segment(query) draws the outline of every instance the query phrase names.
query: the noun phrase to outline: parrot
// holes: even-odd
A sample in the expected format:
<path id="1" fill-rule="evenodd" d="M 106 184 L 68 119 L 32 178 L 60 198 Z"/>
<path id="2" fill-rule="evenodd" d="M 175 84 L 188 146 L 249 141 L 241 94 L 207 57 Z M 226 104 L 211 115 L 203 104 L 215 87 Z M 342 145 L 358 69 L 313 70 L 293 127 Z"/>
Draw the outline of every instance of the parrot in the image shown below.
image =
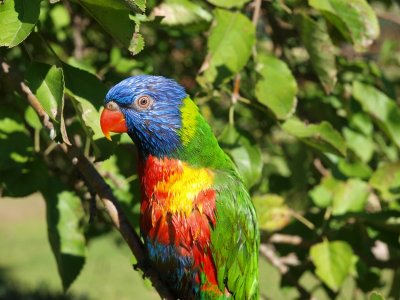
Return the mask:
<path id="1" fill-rule="evenodd" d="M 255 210 L 248 191 L 233 161 L 221 148 L 211 128 L 200 112 L 198 107 L 181 85 L 174 80 L 162 76 L 146 75 L 136 75 L 123 80 L 111 88 L 106 95 L 103 110 L 100 116 L 100 125 L 105 137 L 111 140 L 110 133 L 127 133 L 137 148 L 138 170 L 141 192 L 140 215 L 140 230 L 150 265 L 157 271 L 162 281 L 166 284 L 177 299 L 259 299 L 258 267 L 259 233 Z"/>

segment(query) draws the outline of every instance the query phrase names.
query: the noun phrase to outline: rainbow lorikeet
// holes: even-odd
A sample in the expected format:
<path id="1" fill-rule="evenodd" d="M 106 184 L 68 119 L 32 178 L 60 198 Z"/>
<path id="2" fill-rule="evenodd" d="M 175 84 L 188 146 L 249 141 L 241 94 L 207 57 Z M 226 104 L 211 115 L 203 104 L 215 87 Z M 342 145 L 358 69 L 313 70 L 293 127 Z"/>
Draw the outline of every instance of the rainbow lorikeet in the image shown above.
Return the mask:
<path id="1" fill-rule="evenodd" d="M 106 95 L 105 106 L 100 119 L 103 132 L 109 138 L 111 132 L 127 132 L 137 146 L 139 155 L 139 172 L 142 192 L 140 226 L 142 235 L 151 264 L 159 273 L 161 278 L 180 299 L 258 299 L 258 259 L 259 235 L 254 208 L 248 193 L 234 164 L 220 147 L 210 127 L 203 118 L 195 104 L 186 93 L 184 88 L 174 81 L 160 76 L 139 75 L 124 80 L 113 87 Z"/>

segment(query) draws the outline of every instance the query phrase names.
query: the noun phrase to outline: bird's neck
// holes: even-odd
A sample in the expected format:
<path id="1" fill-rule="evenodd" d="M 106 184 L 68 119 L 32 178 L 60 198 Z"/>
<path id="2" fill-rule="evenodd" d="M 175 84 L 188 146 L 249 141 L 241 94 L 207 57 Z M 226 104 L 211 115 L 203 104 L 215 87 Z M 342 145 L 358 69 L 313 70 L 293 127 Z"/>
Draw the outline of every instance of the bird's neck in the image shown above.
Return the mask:
<path id="1" fill-rule="evenodd" d="M 230 159 L 220 147 L 210 127 L 198 110 L 198 108 L 188 96 L 183 101 L 181 108 L 181 128 L 175 132 L 172 141 L 171 138 L 163 140 L 163 136 L 159 137 L 157 143 L 145 141 L 144 137 L 137 137 L 130 135 L 138 147 L 140 160 L 145 161 L 151 156 L 161 159 L 167 158 L 170 159 L 176 159 L 186 163 L 191 166 L 196 167 L 200 167 L 230 171 L 233 171 L 233 164 Z"/>

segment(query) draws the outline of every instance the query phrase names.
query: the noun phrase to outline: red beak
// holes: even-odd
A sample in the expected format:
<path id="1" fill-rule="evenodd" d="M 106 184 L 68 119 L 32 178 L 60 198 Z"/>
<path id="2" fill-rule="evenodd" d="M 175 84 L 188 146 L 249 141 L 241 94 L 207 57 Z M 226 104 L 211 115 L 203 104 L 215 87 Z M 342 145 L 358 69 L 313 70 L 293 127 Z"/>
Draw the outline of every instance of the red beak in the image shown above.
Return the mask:
<path id="1" fill-rule="evenodd" d="M 128 130 L 124 116 L 120 111 L 116 110 L 110 110 L 106 108 L 102 111 L 100 119 L 100 123 L 102 130 L 103 133 L 107 139 L 111 140 L 110 133 L 110 132 L 121 133 L 127 132 Z"/>

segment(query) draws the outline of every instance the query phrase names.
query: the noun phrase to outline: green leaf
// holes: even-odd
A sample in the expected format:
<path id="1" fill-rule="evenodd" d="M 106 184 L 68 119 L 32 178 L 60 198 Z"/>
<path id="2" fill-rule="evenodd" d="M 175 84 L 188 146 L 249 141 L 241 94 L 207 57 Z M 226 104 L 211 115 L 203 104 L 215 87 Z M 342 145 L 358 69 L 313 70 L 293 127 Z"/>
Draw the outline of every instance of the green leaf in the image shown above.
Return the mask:
<path id="1" fill-rule="evenodd" d="M 362 50 L 371 45 L 374 40 L 378 38 L 379 34 L 379 24 L 376 16 L 373 10 L 366 0 L 309 0 L 309 5 L 321 11 L 329 22 L 339 30 L 345 38 L 351 41 L 357 50 Z"/>
<path id="2" fill-rule="evenodd" d="M 320 184 L 314 187 L 310 192 L 310 196 L 313 201 L 318 207 L 325 208 L 331 206 L 333 199 L 334 194 L 337 188 L 340 184 L 340 182 L 332 177 L 330 174 L 329 176 L 323 177 Z"/>
<path id="3" fill-rule="evenodd" d="M 62 111 L 61 112 L 62 107 L 64 88 L 64 79 L 62 69 L 55 66 L 51 66 L 46 64 L 34 62 L 30 66 L 26 74 L 26 79 L 29 86 L 32 91 L 38 99 L 46 112 L 54 121 L 59 121 L 61 117 Z"/>
<path id="4" fill-rule="evenodd" d="M 122 175 L 117 165 L 117 160 L 116 156 L 111 156 L 110 158 L 102 162 L 98 169 L 102 174 L 108 185 L 109 184 L 118 200 L 127 204 L 131 204 L 133 196 L 130 194 L 129 183 L 126 178 L 126 177 Z"/>
<path id="5" fill-rule="evenodd" d="M 106 88 L 100 80 L 94 75 L 86 71 L 70 65 L 63 63 L 62 66 L 64 74 L 65 80 L 65 86 L 74 96 L 79 97 L 85 99 L 91 103 L 98 110 L 104 103 L 105 96 L 107 92 Z"/>
<path id="6" fill-rule="evenodd" d="M 369 195 L 368 187 L 367 183 L 361 180 L 355 178 L 342 183 L 336 187 L 333 197 L 333 201 L 332 205 L 333 209 L 332 211 L 333 215 L 338 215 L 343 214 L 349 212 L 358 212 L 363 211 L 364 208 Z"/>
<path id="7" fill-rule="evenodd" d="M 339 241 L 330 242 L 326 240 L 323 242 L 312 246 L 310 250 L 310 257 L 316 267 L 316 275 L 330 288 L 334 291 L 338 291 L 344 281 L 350 274 L 354 273 L 357 258 L 353 253 L 351 246 L 347 242 Z"/>
<path id="8" fill-rule="evenodd" d="M 380 195 L 384 200 L 388 201 L 392 201 L 400 198 L 400 162 L 396 162 L 398 163 L 393 163 L 385 164 L 379 167 L 372 176 L 369 182 L 371 186 L 375 189 L 379 191 Z"/>
<path id="9" fill-rule="evenodd" d="M 249 19 L 244 15 L 238 12 L 232 12 L 221 9 L 215 9 L 214 13 L 215 21 L 212 27 L 208 41 L 208 54 L 202 67 L 203 75 L 197 80 L 211 83 L 215 81 L 219 83 L 231 78 L 245 66 L 251 54 L 251 50 L 255 42 L 255 28 Z"/>
<path id="10" fill-rule="evenodd" d="M 1 151 L 0 160 L 0 171 L 5 171 L 4 174 L 11 170 L 15 171 L 18 168 L 18 175 L 21 175 L 19 170 L 23 167 L 22 165 L 29 161 L 29 158 L 33 156 L 33 141 L 29 135 L 28 132 L 23 124 L 23 120 L 18 113 L 9 106 L 5 105 L 0 111 L 0 147 Z M 9 176 L 0 176 L 1 181 L 10 179 Z"/>
<path id="11" fill-rule="evenodd" d="M 37 114 L 34 109 L 30 106 L 28 106 L 25 112 L 25 119 L 29 125 L 33 128 L 37 129 L 41 129 L 43 127 L 42 123 L 39 118 Z"/>
<path id="12" fill-rule="evenodd" d="M 217 6 L 224 7 L 224 8 L 241 7 L 246 3 L 250 1 L 251 0 L 206 0 L 209 2 Z"/>
<path id="13" fill-rule="evenodd" d="M 350 217 L 361 223 L 362 222 L 368 226 L 382 231 L 391 232 L 398 234 L 400 234 L 400 211 L 396 210 L 384 210 L 386 211 L 381 211 L 374 213 L 364 213 L 366 212 L 358 213 L 350 213 L 340 216 L 336 216 L 337 219 L 342 220 L 348 220 Z M 398 247 L 397 239 L 392 242 Z"/>
<path id="14" fill-rule="evenodd" d="M 99 122 L 100 116 L 99 112 L 102 106 L 107 91 L 105 87 L 96 76 L 86 71 L 74 67 L 67 64 L 63 64 L 63 68 L 65 76 L 66 92 L 74 101 L 78 117 L 84 129 L 89 137 L 90 137 L 96 159 L 100 160 L 108 158 L 112 153 L 116 145 L 116 141 L 110 142 L 103 135 Z M 85 84 L 81 85 L 83 81 Z"/>
<path id="15" fill-rule="evenodd" d="M 66 187 L 59 181 L 52 177 L 47 184 L 46 188 L 41 191 L 46 201 L 46 207 L 48 234 L 51 247 L 56 260 L 59 274 L 65 291 L 67 290 L 80 273 L 85 263 L 86 251 L 86 245 L 84 231 L 82 225 L 84 214 L 80 198 Z"/>
<path id="16" fill-rule="evenodd" d="M 40 11 L 40 4 L 41 0 L 7 0 L 0 4 L 0 46 L 14 47 L 26 39 L 33 29 L 38 19 Z"/>
<path id="17" fill-rule="evenodd" d="M 267 195 L 259 196 L 252 198 L 257 214 L 257 218 L 260 229 L 268 231 L 274 231 L 279 230 L 286 226 L 289 222 L 291 218 L 290 210 L 287 205 L 284 204 L 284 198 L 278 195 L 268 194 Z"/>
<path id="18" fill-rule="evenodd" d="M 127 7 L 134 8 L 135 6 L 137 7 L 143 12 L 145 12 L 146 8 L 146 0 L 122 0 L 129 6 Z"/>
<path id="19" fill-rule="evenodd" d="M 379 293 L 375 291 L 373 292 L 369 295 L 368 300 L 385 300 L 384 296 Z"/>
<path id="20" fill-rule="evenodd" d="M 13 197 L 25 197 L 33 193 L 46 186 L 48 178 L 48 168 L 40 158 L 32 156 L 34 155 L 32 153 L 30 157 L 24 155 L 30 154 L 28 153 L 33 151 L 28 144 L 28 151 L 20 153 L 14 152 L 11 153 L 11 157 L 14 161 L 14 165 L 13 168 L 4 171 L 0 170 L 0 185 L 4 189 L 2 192 L 4 196 Z M 15 139 L 21 138 L 21 136 L 13 135 L 10 138 Z M 25 141 L 17 143 L 21 146 L 24 146 Z M 11 140 L 10 144 L 15 143 Z"/>
<path id="21" fill-rule="evenodd" d="M 324 121 L 319 124 L 306 124 L 295 118 L 292 118 L 283 123 L 282 128 L 288 133 L 298 138 L 305 143 L 321 151 L 340 155 L 345 157 L 346 153 L 346 145 L 344 140 L 340 134 L 334 129 L 330 123 Z"/>
<path id="22" fill-rule="evenodd" d="M 348 148 L 352 150 L 363 162 L 369 162 L 371 159 L 375 150 L 375 145 L 373 140 L 371 136 L 366 136 L 348 128 L 343 128 L 343 135 L 346 141 Z"/>
<path id="23" fill-rule="evenodd" d="M 162 16 L 164 17 L 160 23 L 173 26 L 176 25 L 185 25 L 203 21 L 210 22 L 212 18 L 211 14 L 208 11 L 197 4 L 187 0 L 167 0 L 162 3 L 158 6 L 154 8 L 153 13 L 154 16 Z"/>
<path id="24" fill-rule="evenodd" d="M 80 0 L 79 2 L 108 33 L 132 53 L 137 53 L 139 49 L 137 45 L 143 42 L 135 40 L 141 38 L 136 35 L 135 23 L 129 17 L 130 10 L 122 1 L 114 0 Z M 136 3 L 142 3 L 140 2 L 135 2 Z"/>
<path id="25" fill-rule="evenodd" d="M 376 123 L 388 136 L 396 145 L 396 146 L 400 148 L 400 109 L 396 102 L 374 87 L 357 81 L 353 82 L 353 96 L 361 105 L 364 111 L 368 113 L 373 118 Z"/>
<path id="26" fill-rule="evenodd" d="M 63 114 L 64 104 L 64 79 L 63 70 L 55 66 L 51 66 L 43 63 L 33 62 L 30 66 L 26 74 L 26 79 L 30 88 L 40 102 L 43 108 L 49 116 L 51 118 L 58 123 L 56 129 L 61 135 L 62 141 L 69 145 L 71 144 L 68 138 L 66 131 Z M 52 131 L 49 136 L 53 139 Z"/>
<path id="27" fill-rule="evenodd" d="M 326 93 L 331 93 L 337 81 L 337 72 L 335 58 L 335 48 L 327 31 L 325 22 L 316 22 L 307 16 L 303 14 L 301 16 L 301 24 L 300 28 L 302 41 L 310 56 L 311 64 L 321 83 L 324 88 Z"/>
<path id="28" fill-rule="evenodd" d="M 295 112 L 297 101 L 296 95 L 298 90 L 296 81 L 286 63 L 275 57 L 270 55 L 263 55 L 261 54 L 257 56 L 257 63 L 256 70 L 262 77 L 257 81 L 255 91 L 256 96 L 259 101 L 271 109 L 278 119 L 285 119 L 291 116 Z"/>
<path id="29" fill-rule="evenodd" d="M 246 131 L 238 130 L 232 126 L 227 126 L 224 130 L 219 138 L 220 144 L 225 151 L 230 155 L 237 166 L 240 174 L 241 174 L 245 183 L 249 188 L 259 181 L 260 178 L 263 164 L 261 158 L 261 152 L 254 140 Z"/>
<path id="30" fill-rule="evenodd" d="M 360 161 L 348 161 L 345 159 L 341 159 L 339 160 L 338 169 L 339 169 L 341 173 L 348 177 L 355 177 L 363 179 L 368 179 L 372 174 L 372 170 L 369 166 L 369 165 L 364 163 Z"/>

